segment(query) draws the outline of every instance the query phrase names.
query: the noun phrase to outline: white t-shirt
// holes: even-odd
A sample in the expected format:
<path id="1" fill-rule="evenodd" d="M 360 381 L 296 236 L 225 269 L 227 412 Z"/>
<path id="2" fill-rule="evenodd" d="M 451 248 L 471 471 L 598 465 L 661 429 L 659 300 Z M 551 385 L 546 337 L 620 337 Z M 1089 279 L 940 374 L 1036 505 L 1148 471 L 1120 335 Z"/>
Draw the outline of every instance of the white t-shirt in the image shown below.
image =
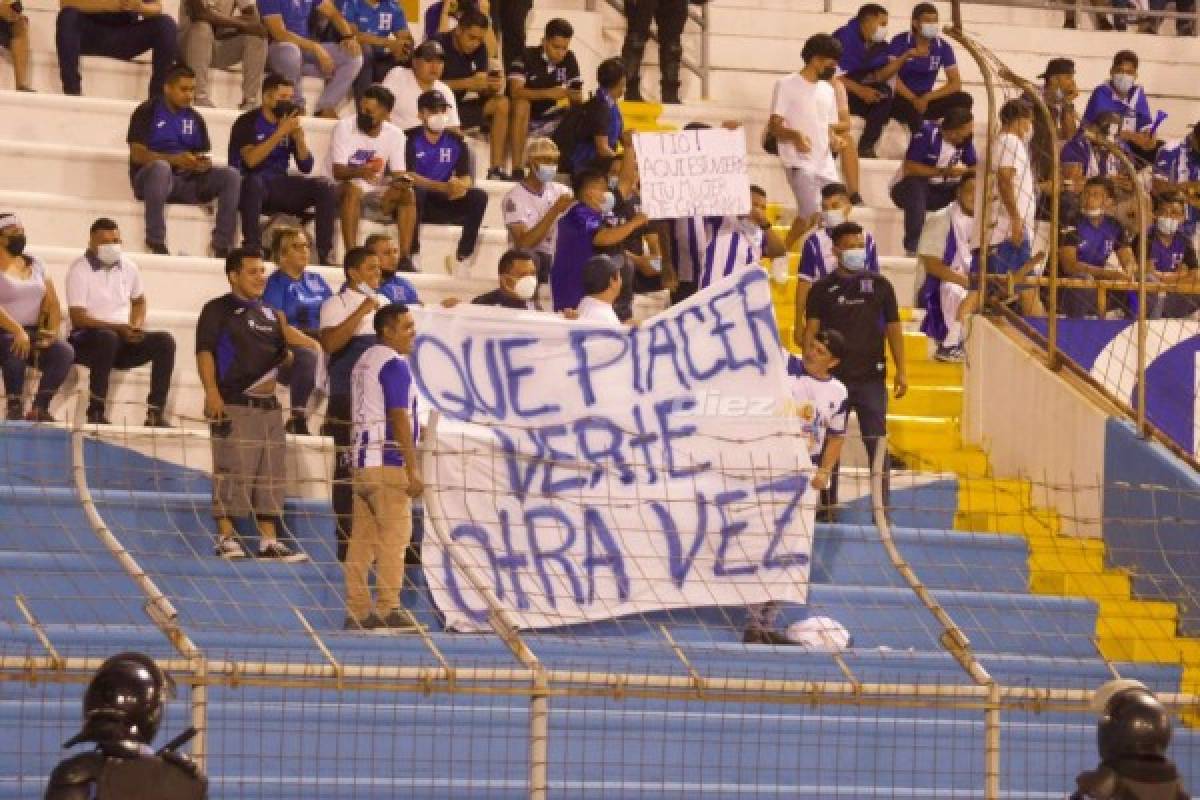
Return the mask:
<path id="1" fill-rule="evenodd" d="M 392 348 L 381 344 L 376 344 L 364 352 L 354 366 L 351 379 L 353 435 L 352 467 L 359 468 L 384 466 L 405 467 L 403 454 L 398 447 L 399 437 L 393 433 L 388 412 L 398 408 L 407 410 L 410 417 L 411 431 L 414 443 L 419 439 L 419 425 L 417 411 L 417 396 L 413 383 L 413 377 L 407 361 Z"/>
<path id="2" fill-rule="evenodd" d="M 620 321 L 611 304 L 605 303 L 590 296 L 585 296 L 580 302 L 578 309 L 578 321 L 616 326 L 621 326 Z"/>
<path id="3" fill-rule="evenodd" d="M 77 259 L 69 268 L 66 280 L 66 297 L 68 307 L 83 308 L 92 317 L 110 324 L 128 324 L 132 301 L 143 296 L 144 290 L 137 265 L 127 255 L 122 255 L 117 264 L 110 268 L 105 268 L 85 255 Z"/>
<path id="4" fill-rule="evenodd" d="M 391 122 L 402 132 L 422 124 L 417 108 L 417 99 L 424 91 L 417 81 L 412 69 L 400 66 L 391 69 L 384 78 L 382 85 L 390 90 L 395 98 L 395 103 L 391 116 Z M 448 113 L 450 117 L 449 127 L 461 127 L 455 95 L 443 81 L 435 81 L 431 88 L 441 92 L 449 104 Z"/>
<path id="5" fill-rule="evenodd" d="M 803 432 L 810 456 L 814 463 L 819 463 L 820 455 L 828 435 L 845 435 L 848 415 L 848 391 L 841 381 L 831 376 L 822 381 L 805 372 L 802 361 L 792 358 L 789 364 L 789 388 L 793 405 L 793 412 L 801 421 Z"/>
<path id="6" fill-rule="evenodd" d="M 506 227 L 521 223 L 528 230 L 534 228 L 543 218 L 560 197 L 572 195 L 570 188 L 554 181 L 544 184 L 540 194 L 533 193 L 523 183 L 519 183 L 506 194 L 503 201 L 503 216 Z M 532 249 L 554 257 L 558 225 L 553 224 L 543 240 Z M 510 228 L 509 243 L 514 244 Z"/>
<path id="7" fill-rule="evenodd" d="M 365 295 L 354 288 L 346 287 L 328 299 L 322 304 L 320 312 L 320 328 L 323 330 L 337 327 L 350 317 L 361 304 Z M 374 336 L 374 312 L 364 315 L 353 335 L 358 336 Z"/>
<path id="8" fill-rule="evenodd" d="M 998 170 L 1003 167 L 1012 167 L 1016 174 L 1016 194 L 1018 209 L 1027 238 L 1032 239 L 1035 230 L 1037 197 L 1033 169 L 1030 162 L 1028 148 L 1018 135 L 1011 133 L 1001 133 L 994 145 L 993 162 Z M 991 214 L 994 225 L 989 245 L 996 245 L 1009 238 L 1011 229 L 1009 217 L 1000 198 L 997 176 L 993 183 L 994 187 L 991 200 Z M 982 208 L 981 198 L 984 181 L 980 180 L 976 208 Z"/>
<path id="9" fill-rule="evenodd" d="M 780 157 L 785 167 L 798 168 L 833 181 L 838 179 L 837 169 L 830 147 L 829 127 L 838 123 L 836 95 L 832 85 L 826 81 L 810 82 L 797 72 L 776 82 L 771 107 L 771 114 L 780 116 L 789 128 L 805 133 L 812 147 L 808 153 L 801 153 L 792 143 L 780 141 L 778 147 Z"/>
<path id="10" fill-rule="evenodd" d="M 352 116 L 340 120 L 334 127 L 323 173 L 333 179 L 333 165 L 358 167 L 378 157 L 385 161 L 384 171 L 376 184 L 360 177 L 353 181 L 364 193 L 382 188 L 386 183 L 385 172 L 397 173 L 405 171 L 406 137 L 401 130 L 389 122 L 385 121 L 379 134 L 373 138 L 358 129 L 356 117 Z"/>

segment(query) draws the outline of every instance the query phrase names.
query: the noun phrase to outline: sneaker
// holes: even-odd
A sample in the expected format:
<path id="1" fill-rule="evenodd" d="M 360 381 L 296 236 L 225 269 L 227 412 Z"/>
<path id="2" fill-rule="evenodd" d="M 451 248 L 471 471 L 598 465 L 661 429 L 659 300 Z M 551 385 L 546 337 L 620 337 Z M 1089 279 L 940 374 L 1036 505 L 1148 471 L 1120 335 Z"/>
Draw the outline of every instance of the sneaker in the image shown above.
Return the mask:
<path id="1" fill-rule="evenodd" d="M 144 427 L 168 429 L 175 427 L 167 422 L 162 412 L 157 409 L 152 408 L 148 410 L 144 423 Z"/>
<path id="2" fill-rule="evenodd" d="M 947 347 L 939 345 L 934 355 L 934 360 L 944 363 L 963 363 L 965 360 L 965 350 L 959 345 Z"/>
<path id="3" fill-rule="evenodd" d="M 257 558 L 267 560 L 276 560 L 285 563 L 301 563 L 309 560 L 307 554 L 294 552 L 284 544 L 276 540 L 262 543 L 257 552 Z"/>
<path id="4" fill-rule="evenodd" d="M 364 631 L 375 630 L 385 627 L 384 620 L 375 613 L 371 612 L 365 617 L 360 620 L 348 615 L 346 617 L 343 624 L 343 629 L 351 631 Z"/>
<path id="5" fill-rule="evenodd" d="M 34 407 L 25 415 L 25 420 L 30 422 L 39 423 L 52 423 L 56 422 L 55 418 L 51 415 L 49 411 L 45 409 Z"/>
<path id="6" fill-rule="evenodd" d="M 247 554 L 241 545 L 234 538 L 230 537 L 220 539 L 217 544 L 214 551 L 217 556 L 226 560 L 236 560 L 246 558 Z"/>
<path id="7" fill-rule="evenodd" d="M 285 433 L 293 435 L 304 436 L 309 436 L 310 434 L 305 417 L 296 415 L 289 418 L 285 424 Z"/>
<path id="8" fill-rule="evenodd" d="M 157 255 L 169 255 L 169 251 L 165 244 L 166 243 L 155 243 L 147 241 L 145 245 L 147 252 Z"/>
<path id="9" fill-rule="evenodd" d="M 112 424 L 102 410 L 98 409 L 96 410 L 88 410 L 86 416 L 87 424 L 98 425 L 110 425 Z"/>
<path id="10" fill-rule="evenodd" d="M 746 644 L 781 645 L 795 645 L 786 635 L 777 631 L 755 628 L 749 628 L 744 631 L 742 642 Z"/>
<path id="11" fill-rule="evenodd" d="M 424 626 L 420 624 L 409 610 L 403 607 L 400 607 L 389 612 L 382 620 L 383 627 L 402 632 L 415 632 L 423 630 Z"/>
<path id="12" fill-rule="evenodd" d="M 511 182 L 514 178 L 500 167 L 492 167 L 487 171 L 486 178 L 489 180 L 493 180 Z"/>

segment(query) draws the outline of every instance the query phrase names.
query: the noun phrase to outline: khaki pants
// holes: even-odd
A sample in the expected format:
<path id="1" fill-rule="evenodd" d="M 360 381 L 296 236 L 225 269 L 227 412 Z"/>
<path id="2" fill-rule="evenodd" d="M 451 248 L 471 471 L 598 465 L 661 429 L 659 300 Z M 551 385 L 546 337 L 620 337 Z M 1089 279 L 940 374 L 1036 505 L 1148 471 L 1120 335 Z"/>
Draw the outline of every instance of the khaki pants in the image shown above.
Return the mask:
<path id="1" fill-rule="evenodd" d="M 246 108 L 258 105 L 268 52 L 267 38 L 248 35 L 240 35 L 225 39 L 217 39 L 211 23 L 206 22 L 191 22 L 182 32 L 180 39 L 180 49 L 184 62 L 196 72 L 196 101 L 204 103 L 212 103 L 209 91 L 209 67 L 226 69 L 241 62 L 243 79 L 241 107 Z"/>
<path id="2" fill-rule="evenodd" d="M 406 492 L 408 484 L 407 474 L 404 467 L 383 466 L 354 469 L 352 480 L 353 492 L 352 532 L 344 568 L 346 584 L 347 613 L 357 621 L 366 617 L 376 604 L 381 616 L 400 608 L 399 595 L 403 585 L 405 554 L 412 535 L 411 501 Z M 368 586 L 368 574 L 373 564 L 376 568 L 377 604 L 372 603 Z"/>

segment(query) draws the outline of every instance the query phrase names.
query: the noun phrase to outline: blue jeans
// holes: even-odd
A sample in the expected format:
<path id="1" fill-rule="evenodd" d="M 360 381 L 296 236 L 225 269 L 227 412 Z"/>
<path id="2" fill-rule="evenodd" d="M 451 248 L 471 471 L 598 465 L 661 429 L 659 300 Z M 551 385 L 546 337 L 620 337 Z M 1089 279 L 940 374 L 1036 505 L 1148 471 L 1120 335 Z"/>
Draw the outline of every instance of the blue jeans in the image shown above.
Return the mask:
<path id="1" fill-rule="evenodd" d="M 32 348 L 29 355 L 24 358 L 16 357 L 11 348 L 14 338 L 11 334 L 0 332 L 0 370 L 10 405 L 18 404 L 24 389 L 26 367 L 34 363 L 42 372 L 33 406 L 43 411 L 47 411 L 53 396 L 62 385 L 74 361 L 74 350 L 71 345 L 60 339 L 56 339 L 45 349 Z M 31 327 L 25 329 L 32 340 L 36 341 L 38 333 L 37 327 Z"/>
<path id="2" fill-rule="evenodd" d="M 363 61 L 362 56 L 350 56 L 339 44 L 319 43 L 334 62 L 334 74 L 325 79 L 325 86 L 316 104 L 316 111 L 336 110 L 349 93 L 353 83 L 361 69 Z M 296 90 L 295 101 L 302 107 L 306 104 L 300 81 L 303 75 L 323 76 L 314 57 L 290 42 L 276 42 L 269 45 L 268 62 L 269 69 L 292 83 Z"/>
<path id="3" fill-rule="evenodd" d="M 136 21 L 127 21 L 125 14 L 87 13 L 69 7 L 59 10 L 56 23 L 56 41 L 60 75 L 64 93 L 70 95 L 82 94 L 82 80 L 79 69 L 81 55 L 103 56 L 128 61 L 150 50 L 152 54 L 152 71 L 147 95 L 152 98 L 160 95 L 167 70 L 175 63 L 178 52 L 176 21 L 165 14 L 147 17 Z"/>

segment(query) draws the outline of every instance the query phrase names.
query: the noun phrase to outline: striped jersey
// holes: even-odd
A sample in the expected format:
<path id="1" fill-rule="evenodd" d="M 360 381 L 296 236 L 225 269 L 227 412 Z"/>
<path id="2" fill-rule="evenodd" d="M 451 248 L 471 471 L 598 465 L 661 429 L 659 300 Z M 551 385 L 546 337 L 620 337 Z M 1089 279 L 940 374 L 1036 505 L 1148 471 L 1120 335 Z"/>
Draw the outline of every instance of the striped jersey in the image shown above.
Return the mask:
<path id="1" fill-rule="evenodd" d="M 412 374 L 407 361 L 392 348 L 381 344 L 376 344 L 369 348 L 355 364 L 351 377 L 353 434 L 352 465 L 357 468 L 385 466 L 405 467 L 405 460 L 390 422 L 389 412 L 396 409 L 406 409 L 410 416 L 413 441 L 417 441 L 420 429 L 417 415 L 416 394 L 413 384 Z"/>
<path id="2" fill-rule="evenodd" d="M 759 226 L 744 218 L 733 216 L 709 218 L 704 220 L 707 236 L 703 269 L 697 281 L 698 288 L 702 288 L 745 267 L 758 265 L 762 257 L 764 233 Z"/>

